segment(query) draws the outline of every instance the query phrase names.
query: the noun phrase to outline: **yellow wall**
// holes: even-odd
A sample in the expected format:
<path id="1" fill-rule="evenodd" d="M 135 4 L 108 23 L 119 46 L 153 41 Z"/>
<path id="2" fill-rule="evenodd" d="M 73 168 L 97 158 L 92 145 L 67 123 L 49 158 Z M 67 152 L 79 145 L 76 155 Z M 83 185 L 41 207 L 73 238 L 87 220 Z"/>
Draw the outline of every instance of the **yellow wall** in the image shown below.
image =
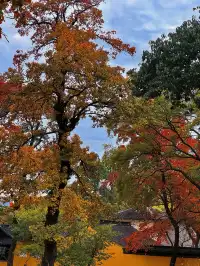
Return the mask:
<path id="1" fill-rule="evenodd" d="M 123 254 L 122 248 L 120 246 L 114 245 L 116 246 L 111 246 L 108 250 L 109 254 L 113 255 L 109 260 L 103 261 L 102 266 L 169 266 L 169 264 L 170 258 L 166 257 L 161 257 L 147 256 L 141 255 Z M 35 259 L 28 257 L 20 257 L 16 256 L 14 262 L 14 266 L 25 266 L 23 265 L 32 266 L 38 266 L 38 261 Z M 176 265 L 177 266 L 200 266 L 200 259 L 178 259 Z M 7 262 L 0 262 L 0 266 L 7 266 Z"/>
<path id="2" fill-rule="evenodd" d="M 21 257 L 15 256 L 14 261 L 14 266 L 25 266 L 23 265 L 30 266 L 38 266 L 38 261 L 36 259 L 29 257 Z M 7 266 L 7 262 L 0 262 L 0 266 Z"/>
<path id="3" fill-rule="evenodd" d="M 108 249 L 109 254 L 110 253 L 114 255 L 109 259 L 105 261 L 100 265 L 105 266 L 169 266 L 170 258 L 166 257 L 158 257 L 141 255 L 125 254 L 123 254 L 122 248 L 119 246 L 113 246 Z M 178 259 L 176 265 L 177 266 L 200 266 L 200 259 Z"/>

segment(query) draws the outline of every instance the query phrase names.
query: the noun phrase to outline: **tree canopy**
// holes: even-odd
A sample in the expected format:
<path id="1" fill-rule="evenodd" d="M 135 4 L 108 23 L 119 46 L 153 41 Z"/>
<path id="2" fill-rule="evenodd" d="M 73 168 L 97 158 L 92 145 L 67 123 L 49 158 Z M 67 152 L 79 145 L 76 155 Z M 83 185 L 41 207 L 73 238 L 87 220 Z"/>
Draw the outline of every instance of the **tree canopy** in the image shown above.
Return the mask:
<path id="1" fill-rule="evenodd" d="M 150 49 L 143 52 L 141 64 L 138 71 L 133 70 L 128 73 L 135 72 L 136 78 L 133 82 L 133 94 L 137 96 L 143 96 L 147 98 L 154 98 L 162 94 L 163 94 L 173 101 L 187 101 L 191 99 L 194 99 L 199 92 L 199 66 L 200 52 L 199 48 L 200 24 L 200 20 L 194 17 L 190 20 L 184 21 L 182 25 L 176 28 L 176 31 L 168 34 L 167 36 L 163 35 L 154 41 L 150 41 Z"/>
<path id="2" fill-rule="evenodd" d="M 136 250 L 140 248 L 148 248 L 152 245 L 159 245 L 162 243 L 167 243 L 172 245 L 174 249 L 171 260 L 171 265 L 175 265 L 177 250 L 183 240 L 181 234 L 185 230 L 187 238 L 191 240 L 191 245 L 198 246 L 199 242 L 199 206 L 197 203 L 199 200 L 200 182 L 198 173 L 199 165 L 199 112 L 197 109 L 194 115 L 189 114 L 180 108 L 172 108 L 172 104 L 167 101 L 163 98 L 159 98 L 154 100 L 148 100 L 136 98 L 127 101 L 121 102 L 112 120 L 108 121 L 118 137 L 118 140 L 124 144 L 114 149 L 110 154 L 110 158 L 113 162 L 113 168 L 119 175 L 115 182 L 121 198 L 131 206 L 140 210 L 156 206 L 162 206 L 164 211 L 152 213 L 151 221 L 150 225 L 147 220 L 140 224 L 140 229 L 127 239 L 127 248 L 131 250 Z M 168 232 L 173 228 L 173 240 L 169 237 Z"/>
<path id="3" fill-rule="evenodd" d="M 11 224 L 16 232 L 15 241 L 24 240 L 32 242 L 29 250 L 36 251 L 40 250 L 41 265 L 53 266 L 58 259 L 66 266 L 70 261 L 68 248 L 72 252 L 78 248 L 83 253 L 88 248 L 88 255 L 84 265 L 93 264 L 93 260 L 97 259 L 101 254 L 94 250 L 89 253 L 89 247 L 87 243 L 94 243 L 100 251 L 106 246 L 105 240 L 106 230 L 96 228 L 100 218 L 107 210 L 107 206 L 96 189 L 94 181 L 99 172 L 99 159 L 97 154 L 90 152 L 77 135 L 73 135 L 73 131 L 78 125 L 80 120 L 90 116 L 95 125 L 102 126 L 123 97 L 128 97 L 131 92 L 123 75 L 123 69 L 119 66 L 112 67 L 109 62 L 110 58 L 114 58 L 121 52 L 126 52 L 133 56 L 135 48 L 115 37 L 115 31 L 104 31 L 102 13 L 98 8 L 102 0 L 80 1 L 63 0 L 55 1 L 40 0 L 28 2 L 15 12 L 16 27 L 21 35 L 28 34 L 32 41 L 32 48 L 27 51 L 17 51 L 14 57 L 14 67 L 1 75 L 2 85 L 1 99 L 5 105 L 6 109 L 1 118 L 1 184 L 1 191 L 8 201 L 13 201 Z M 84 235 L 90 226 L 96 233 L 75 241 L 75 235 L 79 233 Z M 8 84 L 15 84 L 16 90 L 4 90 Z M 102 44 L 97 44 L 96 39 L 103 41 L 110 49 L 105 49 Z M 29 211 L 28 205 L 37 206 L 37 210 Z M 26 224 L 20 223 L 20 213 L 25 218 Z M 28 234 L 24 236 L 23 231 L 30 223 Z M 73 224 L 79 226 L 84 225 L 76 232 L 73 228 Z M 60 253 L 66 254 L 65 258 L 58 257 Z M 35 215 L 33 220 L 30 220 L 31 213 Z M 107 236 L 111 235 L 107 229 Z M 44 212 L 38 213 L 43 208 Z"/>
<path id="4" fill-rule="evenodd" d="M 152 212 L 152 224 L 145 222 L 140 224 L 139 230 L 126 239 L 128 250 L 135 250 L 165 243 L 171 243 L 173 250 L 171 265 L 175 265 L 178 249 L 181 244 L 180 230 L 184 229 L 192 246 L 198 246 L 200 238 L 200 211 L 199 207 L 200 191 L 199 169 L 200 165 L 200 112 L 198 108 L 200 43 L 200 21 L 195 18 L 185 22 L 174 32 L 150 42 L 151 51 L 144 51 L 139 71 L 132 70 L 128 72 L 129 78 L 123 77 L 124 69 L 119 66 L 114 66 L 109 62 L 123 52 L 134 55 L 136 49 L 118 38 L 114 30 L 107 31 L 104 27 L 102 12 L 99 7 L 103 0 L 40 0 L 32 1 L 3 1 L 2 23 L 4 14 L 13 15 L 16 29 L 21 36 L 28 35 L 33 43 L 30 49 L 23 51 L 17 50 L 13 60 L 14 65 L 0 76 L 0 164 L 1 168 L 0 183 L 0 198 L 2 202 L 12 202 L 11 207 L 1 209 L 0 219 L 10 224 L 14 236 L 8 264 L 12 266 L 14 251 L 18 242 L 23 243 L 17 252 L 26 252 L 39 259 L 42 266 L 66 265 L 89 266 L 110 256 L 104 251 L 112 242 L 114 234 L 109 226 L 99 226 L 99 220 L 104 216 L 109 217 L 112 211 L 124 206 L 133 207 L 140 210 L 161 206 L 162 211 Z M 95 126 L 104 126 L 118 138 L 118 146 L 114 148 L 107 147 L 102 159 L 88 148 L 74 132 L 81 120 L 89 117 Z M 167 230 L 172 230 L 175 238 L 170 238 Z"/>

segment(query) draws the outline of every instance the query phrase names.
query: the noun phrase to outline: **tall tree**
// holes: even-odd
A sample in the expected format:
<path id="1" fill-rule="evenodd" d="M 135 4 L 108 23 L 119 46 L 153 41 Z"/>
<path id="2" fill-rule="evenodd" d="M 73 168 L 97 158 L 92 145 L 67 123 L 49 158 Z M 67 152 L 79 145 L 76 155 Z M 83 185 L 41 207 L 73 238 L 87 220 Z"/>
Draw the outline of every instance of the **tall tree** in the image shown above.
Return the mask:
<path id="1" fill-rule="evenodd" d="M 76 176 L 80 183 L 85 184 L 81 179 L 83 175 L 90 179 L 87 156 L 80 152 L 80 143 L 78 138 L 70 138 L 71 133 L 76 127 L 81 119 L 90 116 L 96 124 L 101 125 L 102 119 L 109 116 L 110 110 L 115 108 L 122 97 L 127 97 L 130 93 L 126 86 L 126 81 L 122 75 L 122 68 L 109 66 L 109 56 L 115 57 L 120 51 L 125 51 L 132 55 L 135 51 L 135 48 L 123 43 L 120 39 L 114 37 L 115 31 L 105 32 L 103 28 L 102 12 L 96 7 L 103 1 L 98 0 L 88 1 L 53 1 L 41 0 L 32 2 L 23 7 L 20 13 L 15 15 L 20 34 L 30 34 L 33 44 L 33 49 L 27 53 L 18 52 L 14 59 L 15 67 L 4 74 L 4 81 L 11 81 L 18 76 L 24 86 L 22 92 L 15 98 L 15 102 L 12 106 L 12 110 L 18 110 L 15 119 L 21 121 L 23 117 L 37 121 L 46 121 L 41 129 L 35 132 L 40 141 L 40 150 L 45 151 L 51 151 L 56 152 L 53 145 L 58 149 L 58 153 L 55 157 L 58 161 L 53 164 L 54 170 L 48 168 L 41 172 L 39 180 L 45 180 L 45 186 L 50 182 L 48 197 L 49 203 L 45 220 L 45 229 L 53 228 L 58 224 L 60 213 L 60 205 L 70 177 Z M 57 241 L 53 236 L 44 239 L 44 253 L 42 265 L 54 265 L 57 255 Z M 106 42 L 112 48 L 109 52 L 96 43 L 96 39 L 100 39 Z M 35 56 L 35 60 L 43 54 L 43 64 L 38 61 L 31 62 L 26 59 L 31 54 Z M 45 139 L 51 132 L 54 139 Z M 76 172 L 77 165 L 81 168 L 81 174 Z M 41 160 L 48 165 L 47 160 Z M 28 151 L 29 147 L 23 150 Z"/>
<path id="2" fill-rule="evenodd" d="M 138 71 L 133 70 L 128 73 L 131 74 L 133 84 L 133 93 L 137 96 L 143 96 L 147 98 L 153 98 L 163 94 L 173 101 L 186 101 L 197 98 L 196 101 L 198 101 L 199 85 L 199 60 L 200 52 L 199 47 L 200 25 L 200 21 L 194 17 L 190 20 L 184 21 L 182 25 L 176 28 L 176 31 L 168 34 L 167 36 L 163 35 L 154 41 L 150 41 L 150 51 L 147 50 L 143 52 L 141 65 Z"/>

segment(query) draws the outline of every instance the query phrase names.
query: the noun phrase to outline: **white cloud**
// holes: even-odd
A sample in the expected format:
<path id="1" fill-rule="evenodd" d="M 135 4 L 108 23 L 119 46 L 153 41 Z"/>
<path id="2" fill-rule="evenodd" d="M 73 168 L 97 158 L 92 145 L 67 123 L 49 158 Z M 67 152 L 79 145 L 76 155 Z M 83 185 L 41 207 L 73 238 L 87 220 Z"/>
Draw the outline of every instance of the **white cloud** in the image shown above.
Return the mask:
<path id="1" fill-rule="evenodd" d="M 21 36 L 17 33 L 16 33 L 11 37 L 13 38 L 16 43 L 17 41 L 17 45 L 15 44 L 16 47 L 21 47 L 21 49 L 28 49 L 26 48 L 30 47 L 31 43 L 31 41 L 29 37 L 27 36 Z"/>
<path id="2" fill-rule="evenodd" d="M 163 28 L 164 29 L 168 31 L 175 31 L 175 29 L 182 23 L 175 25 L 173 25 L 165 24 Z"/>
<path id="3" fill-rule="evenodd" d="M 152 31 L 157 30 L 157 27 L 154 23 L 150 22 L 146 22 L 148 23 L 144 23 L 142 27 L 142 29 Z"/>
<path id="4" fill-rule="evenodd" d="M 167 0 L 169 1 L 165 0 L 159 0 L 159 4 L 164 8 L 174 8 L 179 6 L 181 5 L 185 6 L 183 5 L 188 5 L 188 3 L 189 1 L 191 5 L 193 2 L 194 4 L 195 0 L 188 0 L 190 1 L 186 0 Z"/>
<path id="5" fill-rule="evenodd" d="M 139 1 L 136 0 L 127 0 L 127 4 L 132 5 L 138 4 L 136 3 Z"/>
<path id="6" fill-rule="evenodd" d="M 17 33 L 16 32 L 13 36 L 13 40 L 14 39 L 18 41 L 22 39 L 22 37 Z"/>

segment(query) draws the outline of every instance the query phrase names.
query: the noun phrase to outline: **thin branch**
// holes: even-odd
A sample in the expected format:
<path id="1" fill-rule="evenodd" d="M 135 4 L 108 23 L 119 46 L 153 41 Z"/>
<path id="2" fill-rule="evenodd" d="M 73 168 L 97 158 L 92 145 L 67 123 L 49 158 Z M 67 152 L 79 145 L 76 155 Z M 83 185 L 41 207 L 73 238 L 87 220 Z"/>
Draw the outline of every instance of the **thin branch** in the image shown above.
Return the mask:
<path id="1" fill-rule="evenodd" d="M 173 247 L 174 244 L 173 243 L 170 237 L 169 236 L 168 232 L 166 230 L 166 234 L 167 238 L 169 241 L 172 247 Z"/>

